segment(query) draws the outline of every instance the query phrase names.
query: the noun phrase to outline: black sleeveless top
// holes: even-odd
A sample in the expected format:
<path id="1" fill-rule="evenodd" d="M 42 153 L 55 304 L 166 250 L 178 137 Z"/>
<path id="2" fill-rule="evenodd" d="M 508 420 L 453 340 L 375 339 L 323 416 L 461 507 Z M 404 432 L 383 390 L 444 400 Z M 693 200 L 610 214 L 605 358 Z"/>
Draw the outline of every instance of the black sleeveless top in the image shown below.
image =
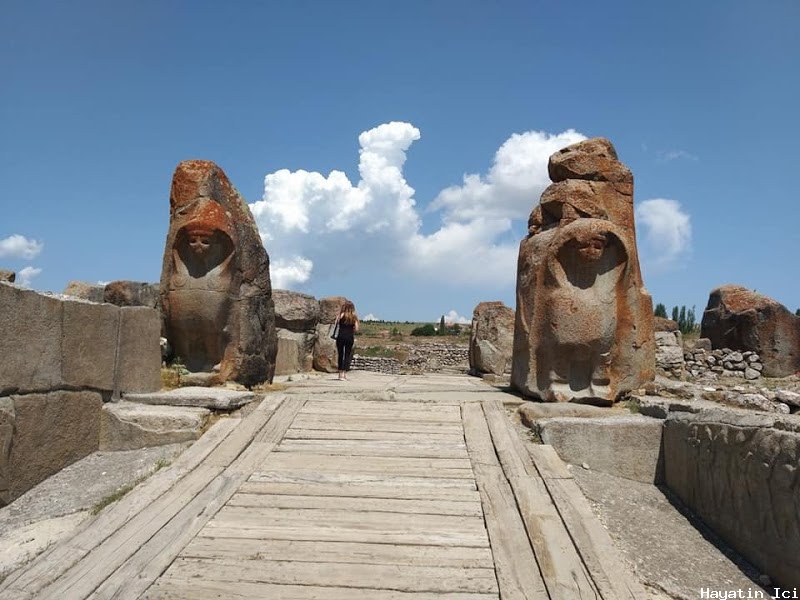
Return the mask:
<path id="1" fill-rule="evenodd" d="M 355 324 L 346 324 L 340 322 L 339 324 L 338 339 L 353 339 L 355 331 Z"/>

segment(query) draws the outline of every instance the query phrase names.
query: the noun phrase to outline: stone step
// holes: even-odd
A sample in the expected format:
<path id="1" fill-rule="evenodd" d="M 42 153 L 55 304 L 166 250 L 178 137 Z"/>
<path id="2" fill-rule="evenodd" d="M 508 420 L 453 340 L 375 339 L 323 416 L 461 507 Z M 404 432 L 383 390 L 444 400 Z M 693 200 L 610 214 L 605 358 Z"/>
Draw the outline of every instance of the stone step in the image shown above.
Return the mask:
<path id="1" fill-rule="evenodd" d="M 255 393 L 248 391 L 241 391 L 222 388 L 211 388 L 190 386 L 167 391 L 148 393 L 125 394 L 124 398 L 129 401 L 143 404 L 191 407 L 201 407 L 216 410 L 235 410 L 255 399 Z"/>
<path id="2" fill-rule="evenodd" d="M 211 413 L 208 409 L 198 407 L 151 405 L 122 401 L 114 403 L 106 403 L 101 410 L 100 429 L 100 450 L 129 450 L 151 446 L 155 446 L 195 440 L 201 436 L 203 427 Z"/>

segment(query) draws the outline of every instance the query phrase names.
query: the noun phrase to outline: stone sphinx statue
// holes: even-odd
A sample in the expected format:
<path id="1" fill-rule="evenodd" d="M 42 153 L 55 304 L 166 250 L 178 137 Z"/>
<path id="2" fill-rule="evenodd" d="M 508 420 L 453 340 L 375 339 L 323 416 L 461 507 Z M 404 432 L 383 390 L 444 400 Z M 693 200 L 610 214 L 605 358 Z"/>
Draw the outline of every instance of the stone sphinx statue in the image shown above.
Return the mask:
<path id="1" fill-rule="evenodd" d="M 622 393 L 639 387 L 654 376 L 654 341 L 651 300 L 642 284 L 636 249 L 633 222 L 632 177 L 627 167 L 618 162 L 613 148 L 607 140 L 594 139 L 571 146 L 550 158 L 550 173 L 555 182 L 543 194 L 529 221 L 529 234 L 520 244 L 517 286 L 517 309 L 512 367 L 512 384 L 526 395 L 549 401 L 572 401 L 609 405 Z"/>
<path id="2" fill-rule="evenodd" d="M 211 373 L 217 381 L 234 380 L 249 386 L 272 380 L 277 346 L 269 271 L 269 260 L 245 201 L 232 186 L 220 168 L 208 161 L 185 161 L 178 166 L 174 175 L 171 194 L 171 216 L 162 272 L 160 296 L 162 309 L 164 336 L 189 371 Z"/>

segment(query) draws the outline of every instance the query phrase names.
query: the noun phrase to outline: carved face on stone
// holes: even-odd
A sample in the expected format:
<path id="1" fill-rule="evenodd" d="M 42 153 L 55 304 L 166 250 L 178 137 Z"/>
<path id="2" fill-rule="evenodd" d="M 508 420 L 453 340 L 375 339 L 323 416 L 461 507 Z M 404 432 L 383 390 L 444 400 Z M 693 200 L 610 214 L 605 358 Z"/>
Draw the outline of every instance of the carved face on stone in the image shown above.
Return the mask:
<path id="1" fill-rule="evenodd" d="M 607 244 L 607 239 L 605 235 L 601 234 L 595 234 L 582 239 L 578 239 L 578 254 L 584 259 L 589 262 L 593 262 L 600 259 Z"/>
<path id="2" fill-rule="evenodd" d="M 203 255 L 208 251 L 211 245 L 211 233 L 206 231 L 187 231 L 188 240 L 187 242 L 190 249 L 197 255 Z"/>

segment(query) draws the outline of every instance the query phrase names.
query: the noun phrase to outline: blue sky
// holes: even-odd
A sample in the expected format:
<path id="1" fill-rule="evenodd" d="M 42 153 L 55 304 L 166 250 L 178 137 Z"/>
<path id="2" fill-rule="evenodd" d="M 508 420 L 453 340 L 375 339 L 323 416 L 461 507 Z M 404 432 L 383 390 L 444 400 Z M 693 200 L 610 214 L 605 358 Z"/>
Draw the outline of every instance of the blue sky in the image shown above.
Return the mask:
<path id="1" fill-rule="evenodd" d="M 0 266 L 27 273 L 34 289 L 60 291 L 68 281 L 158 280 L 168 220 L 170 175 L 180 160 L 199 157 L 217 161 L 254 208 L 281 283 L 319 296 L 341 294 L 354 298 L 360 312 L 388 319 L 433 320 L 450 311 L 468 317 L 478 301 L 500 299 L 513 306 L 517 245 L 542 188 L 547 148 L 575 137 L 607 136 L 634 173 L 645 281 L 656 302 L 704 306 L 711 288 L 735 282 L 775 297 L 793 310 L 800 306 L 798 202 L 795 179 L 800 122 L 796 113 L 800 88 L 800 4 L 794 0 L 762 2 L 729 0 L 700 2 L 259 2 L 2 2 L 0 51 L 3 91 L 0 95 Z M 305 215 L 305 232 L 292 218 Z"/>

